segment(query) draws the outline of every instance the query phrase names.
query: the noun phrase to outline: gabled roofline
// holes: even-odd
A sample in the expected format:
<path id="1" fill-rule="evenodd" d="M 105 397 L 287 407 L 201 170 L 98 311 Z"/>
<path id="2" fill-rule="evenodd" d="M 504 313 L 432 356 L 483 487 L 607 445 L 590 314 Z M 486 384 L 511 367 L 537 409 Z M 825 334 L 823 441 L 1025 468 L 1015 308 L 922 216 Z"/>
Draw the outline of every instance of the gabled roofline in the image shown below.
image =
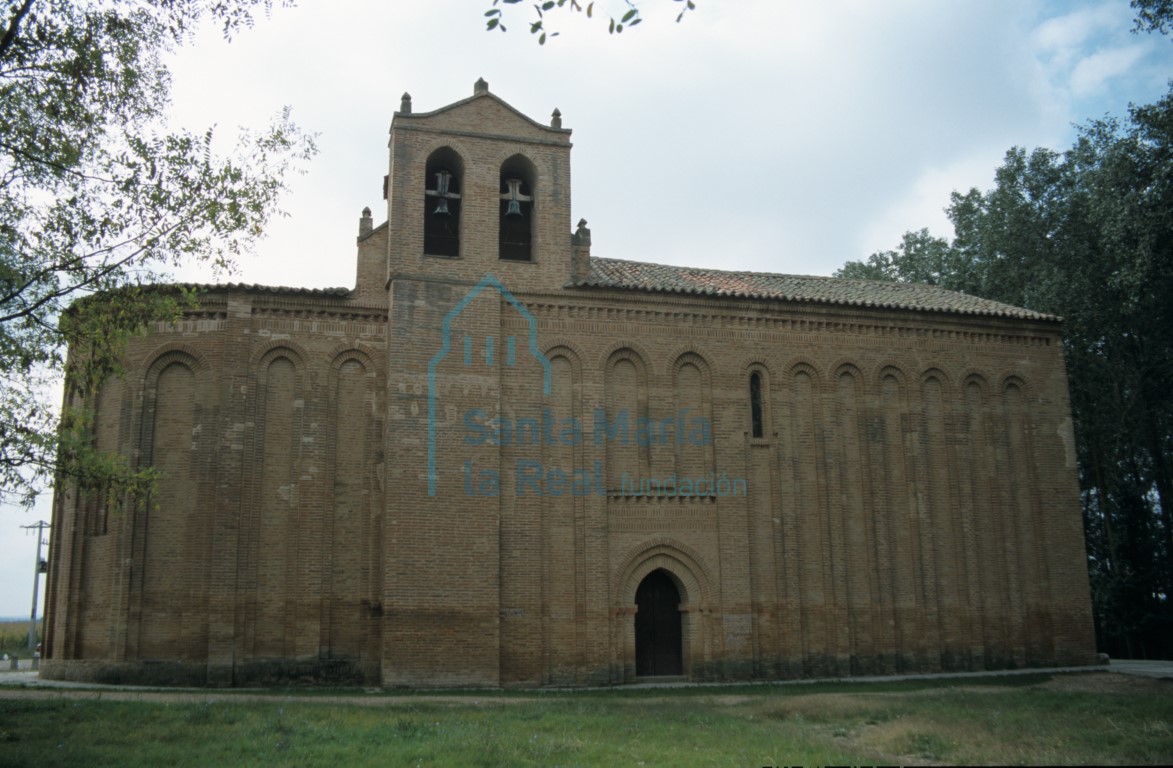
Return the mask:
<path id="1" fill-rule="evenodd" d="M 369 231 L 362 234 L 357 237 L 357 242 L 362 242 L 368 239 L 377 233 L 388 228 L 389 224 L 389 220 L 384 222 L 374 227 Z"/>
<path id="2" fill-rule="evenodd" d="M 428 112 L 398 111 L 393 112 L 392 127 L 398 119 L 413 120 L 417 118 L 429 118 L 463 106 L 471 103 L 478 99 L 489 98 L 532 125 L 551 133 L 568 136 L 572 133 L 572 129 L 566 128 L 557 128 L 536 121 L 487 89 L 487 82 L 482 90 L 478 90 L 471 96 L 458 101 Z"/>

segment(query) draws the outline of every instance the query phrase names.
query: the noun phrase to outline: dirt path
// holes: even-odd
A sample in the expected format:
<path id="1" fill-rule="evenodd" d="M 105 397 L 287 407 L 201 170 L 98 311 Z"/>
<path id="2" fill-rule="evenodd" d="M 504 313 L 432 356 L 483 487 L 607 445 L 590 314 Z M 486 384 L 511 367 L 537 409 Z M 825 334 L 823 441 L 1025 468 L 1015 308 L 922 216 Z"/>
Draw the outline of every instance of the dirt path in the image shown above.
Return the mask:
<path id="1" fill-rule="evenodd" d="M 481 695 L 464 692 L 398 695 L 375 688 L 368 692 L 336 695 L 314 691 L 254 692 L 238 689 L 202 690 L 170 690 L 150 688 L 79 688 L 46 685 L 31 677 L 23 686 L 14 676 L 0 682 L 0 699 L 115 701 L 150 701 L 163 703 L 262 702 L 391 707 L 422 703 L 456 706 L 495 706 L 533 702 L 575 696 L 575 691 L 546 691 L 536 696 L 496 695 L 491 691 Z M 1038 686 L 1050 690 L 1095 693 L 1108 695 L 1173 694 L 1173 679 L 1158 679 L 1107 672 L 1058 674 Z M 809 700 L 813 697 L 850 707 L 852 702 L 871 695 L 865 691 L 804 693 L 801 687 L 785 687 L 786 698 Z M 956 687 L 944 688 L 933 687 L 900 694 L 930 696 L 946 691 L 962 689 L 976 693 L 1003 692 L 1011 688 L 999 686 L 969 685 L 960 678 Z M 710 701 L 723 707 L 749 703 L 758 697 L 753 694 L 725 694 L 715 691 Z M 782 691 L 783 687 L 762 687 L 762 694 Z M 645 705 L 655 702 L 657 697 L 632 699 Z M 672 700 L 671 692 L 665 690 L 663 700 Z"/>

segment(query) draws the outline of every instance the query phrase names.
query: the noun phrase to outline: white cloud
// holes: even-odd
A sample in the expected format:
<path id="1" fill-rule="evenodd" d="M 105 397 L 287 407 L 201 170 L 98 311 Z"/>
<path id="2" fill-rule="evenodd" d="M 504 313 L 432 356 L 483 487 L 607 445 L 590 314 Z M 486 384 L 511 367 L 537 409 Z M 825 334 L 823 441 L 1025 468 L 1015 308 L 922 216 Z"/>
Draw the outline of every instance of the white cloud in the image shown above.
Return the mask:
<path id="1" fill-rule="evenodd" d="M 1133 13 L 1126 0 L 1084 1 L 1066 13 L 1045 19 L 1038 24 L 1030 38 L 1034 58 L 1046 82 L 1041 95 L 1071 113 L 1073 122 L 1099 116 L 1106 111 L 1122 111 L 1119 94 L 1129 91 L 1137 101 L 1144 101 L 1154 97 L 1163 89 L 1170 70 L 1170 44 L 1160 37 L 1132 34 Z M 1101 107 L 1106 102 L 1111 110 Z"/>
<path id="2" fill-rule="evenodd" d="M 1038 50 L 1047 54 L 1059 63 L 1067 63 L 1076 57 L 1090 39 L 1098 37 L 1106 29 L 1130 25 L 1126 2 L 1114 2 L 1079 8 L 1063 15 L 1045 19 L 1037 27 L 1033 36 Z"/>
<path id="3" fill-rule="evenodd" d="M 1103 92 L 1109 85 L 1110 80 L 1127 75 L 1145 54 L 1149 46 L 1142 43 L 1125 47 L 1098 51 L 1081 59 L 1072 70 L 1070 77 L 1070 87 L 1075 97 L 1084 98 Z"/>
<path id="4" fill-rule="evenodd" d="M 905 232 L 927 227 L 935 236 L 953 238 L 952 224 L 945 212 L 954 191 L 963 193 L 974 187 L 984 190 L 992 186 L 995 168 L 1001 163 L 1005 149 L 992 146 L 952 160 L 947 166 L 923 168 L 915 180 L 883 209 L 876 212 L 870 220 L 863 222 L 859 233 L 858 250 L 862 257 L 878 251 L 896 248 Z"/>

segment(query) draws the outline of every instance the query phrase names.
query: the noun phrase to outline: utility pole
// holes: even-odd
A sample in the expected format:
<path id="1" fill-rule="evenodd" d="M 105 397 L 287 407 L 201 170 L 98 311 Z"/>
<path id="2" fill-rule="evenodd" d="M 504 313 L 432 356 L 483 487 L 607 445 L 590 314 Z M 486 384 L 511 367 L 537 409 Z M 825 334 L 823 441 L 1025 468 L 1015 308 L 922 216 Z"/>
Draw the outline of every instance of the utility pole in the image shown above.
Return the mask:
<path id="1" fill-rule="evenodd" d="M 39 578 L 41 573 L 47 573 L 47 562 L 41 558 L 41 546 L 48 543 L 43 539 L 43 529 L 51 528 L 50 524 L 42 520 L 30 525 L 20 526 L 25 529 L 36 529 L 37 545 L 32 598 L 32 605 L 28 638 L 29 652 L 35 651 L 37 640 L 36 624 L 37 619 Z"/>

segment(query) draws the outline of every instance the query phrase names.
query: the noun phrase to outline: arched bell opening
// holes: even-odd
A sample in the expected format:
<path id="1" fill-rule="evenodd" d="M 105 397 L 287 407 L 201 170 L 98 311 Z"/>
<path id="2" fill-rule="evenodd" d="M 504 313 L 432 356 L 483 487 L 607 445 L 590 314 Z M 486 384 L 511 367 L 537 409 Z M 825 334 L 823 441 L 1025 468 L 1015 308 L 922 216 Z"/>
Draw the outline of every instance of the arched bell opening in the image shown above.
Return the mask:
<path id="1" fill-rule="evenodd" d="M 514 155 L 504 162 L 501 167 L 499 193 L 499 259 L 513 261 L 533 261 L 534 193 L 536 173 L 533 164 L 522 155 Z"/>
<path id="2" fill-rule="evenodd" d="M 432 256 L 460 257 L 460 236 L 462 205 L 462 188 L 464 173 L 464 163 L 460 156 L 450 147 L 443 147 L 433 152 L 428 158 L 425 170 L 424 211 L 424 253 Z"/>

